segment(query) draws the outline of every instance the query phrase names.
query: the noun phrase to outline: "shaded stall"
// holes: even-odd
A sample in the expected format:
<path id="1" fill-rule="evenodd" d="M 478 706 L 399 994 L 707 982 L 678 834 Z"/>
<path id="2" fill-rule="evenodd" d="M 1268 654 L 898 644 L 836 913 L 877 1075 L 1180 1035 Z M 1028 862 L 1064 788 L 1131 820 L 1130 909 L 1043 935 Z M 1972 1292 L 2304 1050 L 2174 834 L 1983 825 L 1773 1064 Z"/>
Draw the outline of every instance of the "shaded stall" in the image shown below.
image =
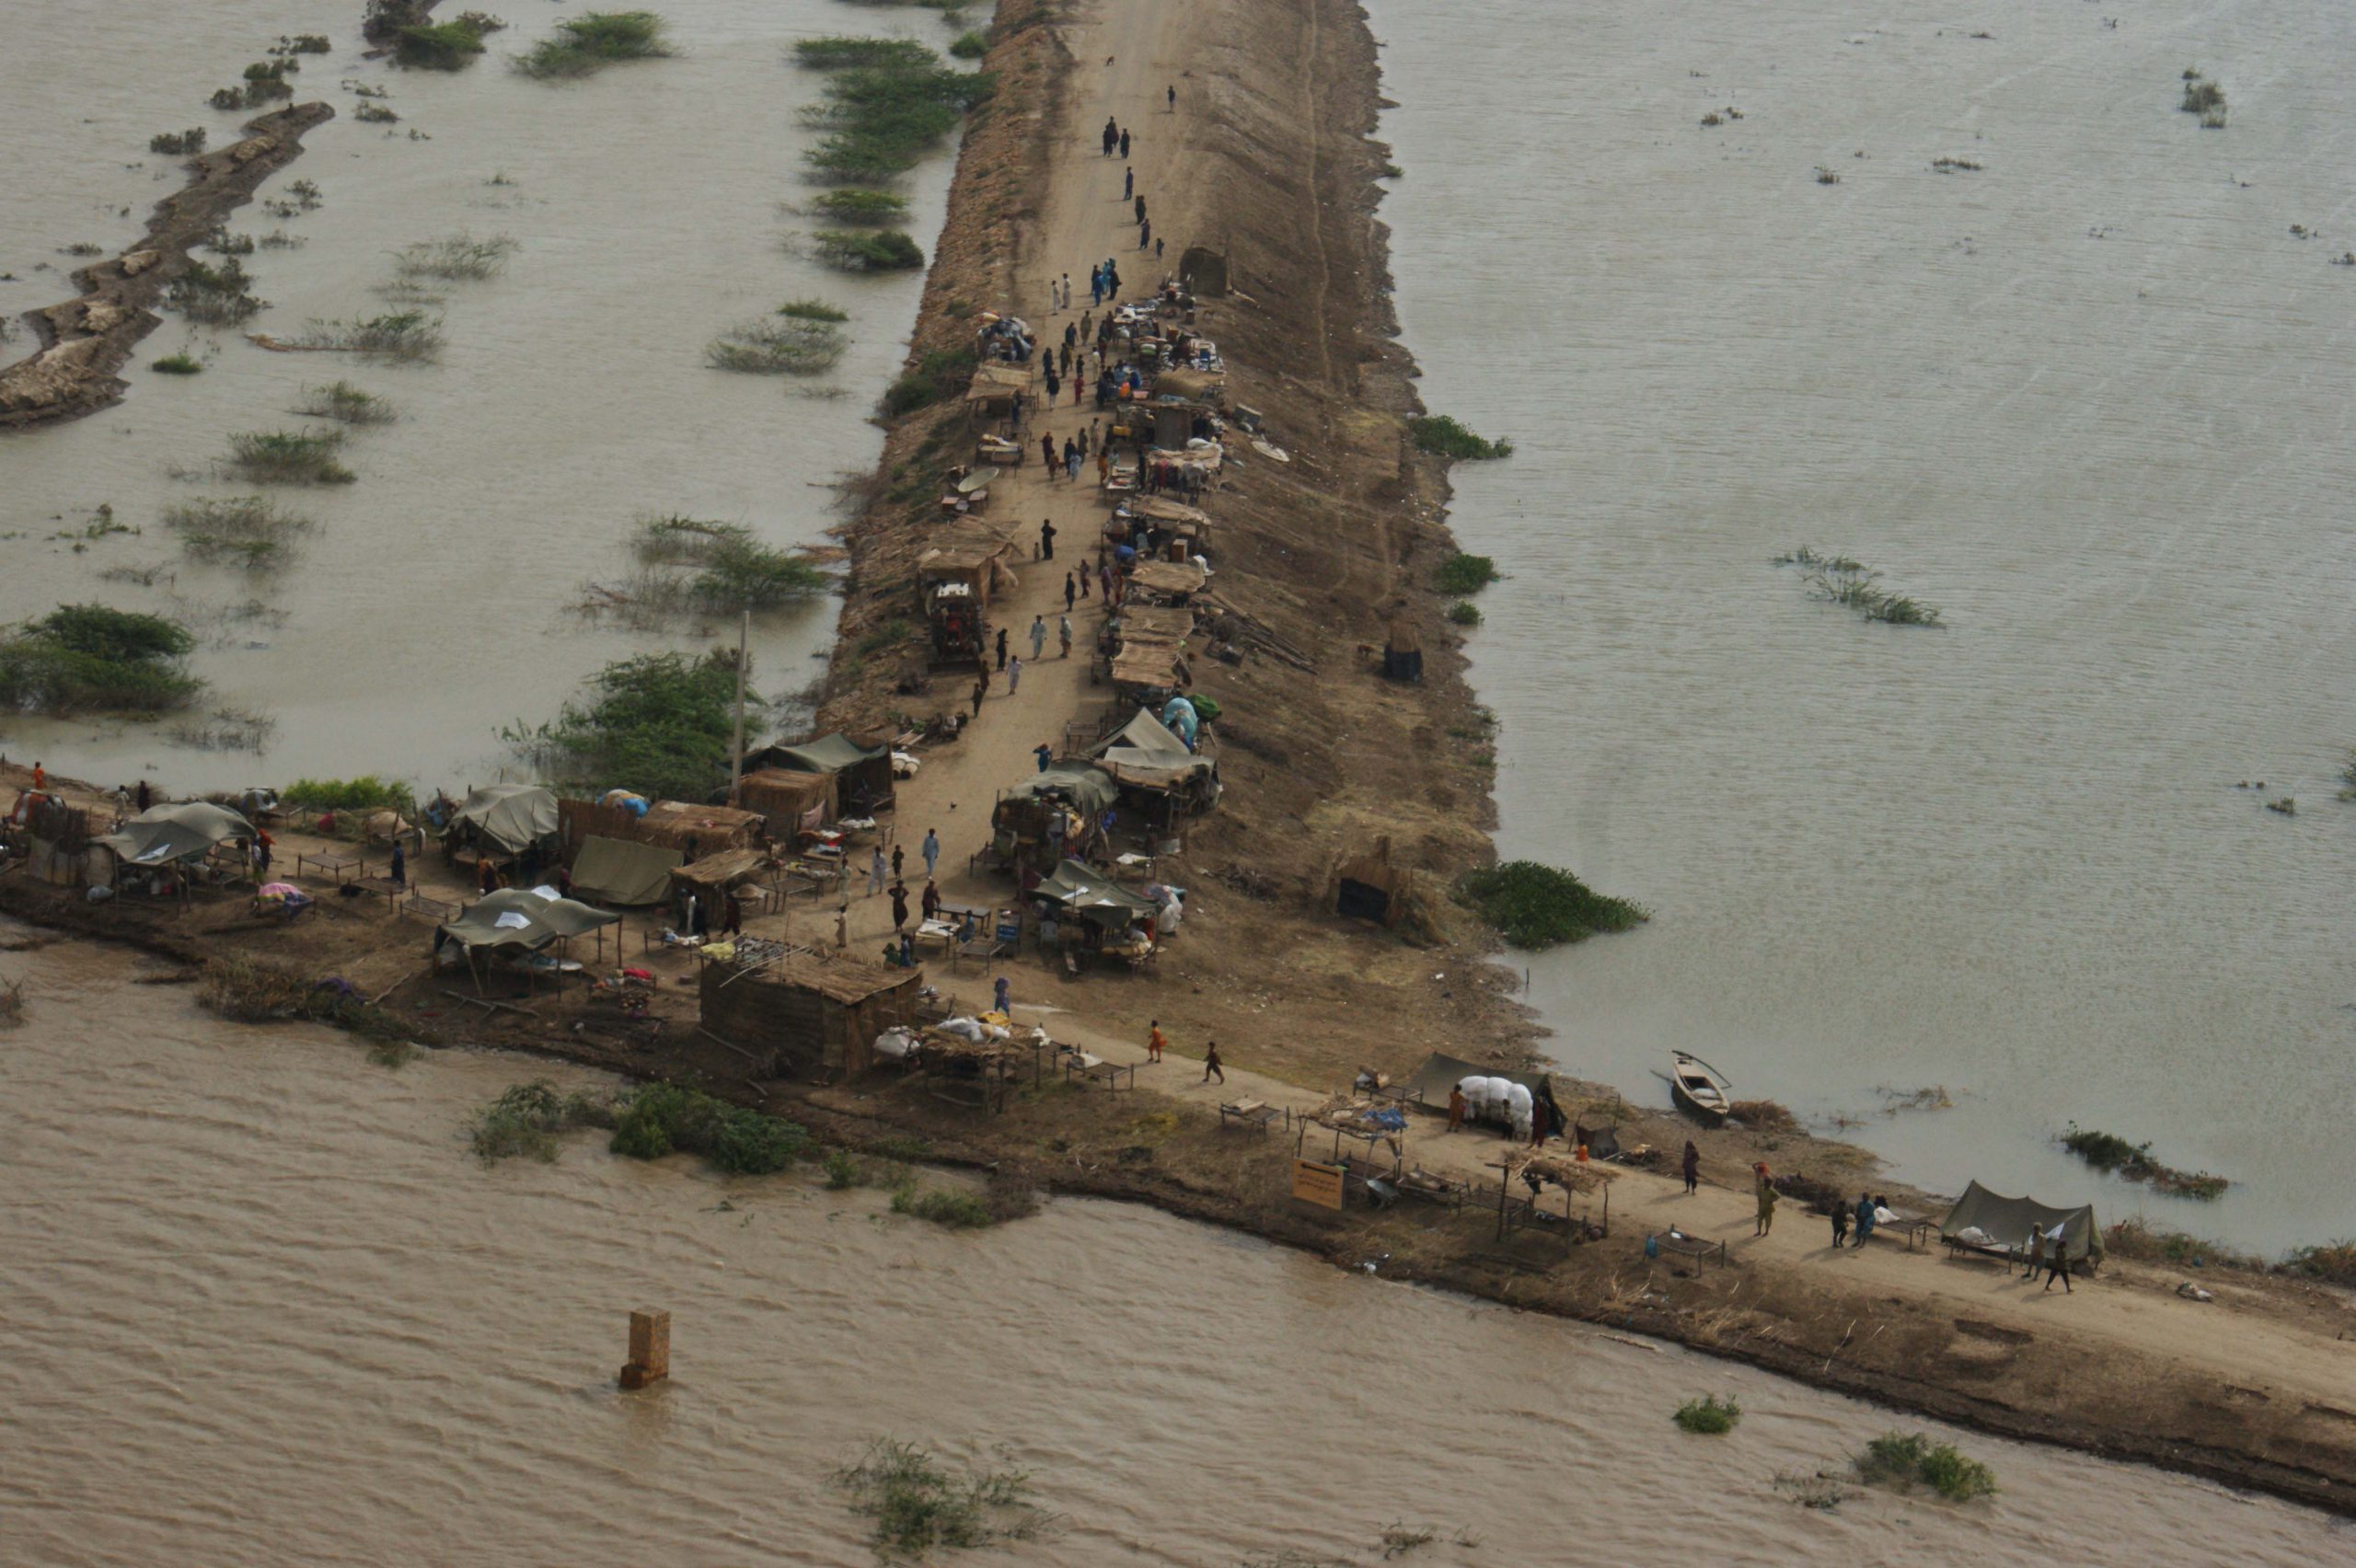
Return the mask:
<path id="1" fill-rule="evenodd" d="M 1205 586 L 1208 575 L 1205 568 L 1194 561 L 1140 560 L 1130 571 L 1128 593 L 1134 596 L 1141 596 L 1149 603 L 1172 605 L 1183 605 Z"/>
<path id="2" fill-rule="evenodd" d="M 632 908 L 661 904 L 668 896 L 671 872 L 682 863 L 682 851 L 653 844 L 593 836 L 583 840 L 571 868 L 572 892 L 579 897 Z"/>
<path id="3" fill-rule="evenodd" d="M 1127 499 L 1105 525 L 1105 537 L 1109 547 L 1128 546 L 1140 557 L 1177 561 L 1209 553 L 1211 518 L 1198 508 L 1155 495 Z M 1153 538 L 1150 550 L 1143 548 L 1142 539 L 1149 531 Z"/>
<path id="4" fill-rule="evenodd" d="M 837 779 L 838 809 L 847 813 L 871 814 L 892 808 L 895 798 L 889 744 L 862 745 L 838 732 L 791 744 L 771 744 L 747 759 L 747 766 L 827 774 Z"/>
<path id="5" fill-rule="evenodd" d="M 620 916 L 568 898 L 547 898 L 521 888 L 494 891 L 436 928 L 433 948 L 437 956 L 447 944 L 461 947 L 479 991 L 482 988 L 482 963 L 496 961 L 522 968 L 529 977 L 561 974 L 568 961 L 561 956 L 574 937 L 596 933 L 601 955 L 603 928 L 619 923 Z M 560 950 L 558 960 L 545 960 L 544 951 L 552 944 Z"/>
<path id="6" fill-rule="evenodd" d="M 1083 854 L 1103 839 L 1102 817 L 1117 801 L 1118 786 L 1108 772 L 1090 763 L 1066 760 L 1028 777 L 1000 793 L 993 809 L 991 851 L 997 862 L 1020 875 L 1028 869 L 1045 870 L 1071 856 Z"/>
<path id="7" fill-rule="evenodd" d="M 557 802 L 560 841 L 566 855 L 575 857 L 593 836 L 656 846 L 698 856 L 722 847 L 744 847 L 761 842 L 766 822 L 759 813 L 727 806 L 677 801 L 647 801 L 616 792 L 606 802 L 565 799 Z"/>
<path id="8" fill-rule="evenodd" d="M 1091 747 L 1089 755 L 1119 785 L 1123 798 L 1142 810 L 1159 826 L 1167 827 L 1182 813 L 1210 809 L 1218 800 L 1219 785 L 1215 762 L 1194 752 L 1148 709 L 1141 708 L 1126 724 Z"/>
<path id="9" fill-rule="evenodd" d="M 918 586 L 928 630 L 928 661 L 932 669 L 979 667 L 985 658 L 988 605 L 1006 569 L 999 559 L 1011 548 L 996 540 L 972 539 L 949 543 L 922 552 L 917 566 Z"/>
<path id="10" fill-rule="evenodd" d="M 1303 1157 L 1311 1126 L 1334 1133 L 1330 1161 L 1365 1182 L 1397 1181 L 1403 1169 L 1406 1117 L 1397 1106 L 1348 1096 L 1336 1096 L 1299 1117 L 1295 1157 Z M 1378 1160 L 1376 1150 L 1386 1147 L 1392 1155 L 1388 1162 Z M 1356 1146 L 1345 1151 L 1345 1143 Z"/>
<path id="11" fill-rule="evenodd" d="M 873 1041 L 888 1030 L 915 1028 L 921 971 L 888 967 L 846 957 L 791 951 L 748 964 L 717 962 L 705 965 L 700 975 L 699 1022 L 712 1035 L 772 1064 L 775 1077 L 837 1081 L 865 1072 L 873 1062 Z"/>
<path id="12" fill-rule="evenodd" d="M 1075 969 L 1080 956 L 1093 953 L 1124 959 L 1136 968 L 1151 956 L 1157 945 L 1156 928 L 1163 912 L 1161 905 L 1120 885 L 1080 861 L 1066 859 L 1027 895 L 1048 907 L 1054 917 L 1044 921 L 1039 933 L 1042 951 L 1064 953 Z"/>
<path id="13" fill-rule="evenodd" d="M 1027 1080 L 1035 1087 L 1040 1080 L 1043 1045 L 1033 1040 L 974 1038 L 941 1028 L 926 1028 L 916 1048 L 915 1058 L 930 1094 L 947 1102 L 1002 1113 L 1013 1089 Z"/>
<path id="14" fill-rule="evenodd" d="M 85 876 L 94 885 L 116 887 L 120 891 L 131 891 L 134 881 L 149 891 L 186 896 L 192 870 L 222 844 L 250 844 L 257 831 L 244 815 L 225 806 L 201 801 L 155 805 L 109 833 L 87 839 L 89 847 L 106 850 L 117 861 L 110 873 L 101 876 L 94 859 L 85 859 Z M 49 812 L 51 817 L 64 817 L 69 814 L 62 805 Z"/>
<path id="15" fill-rule="evenodd" d="M 682 928 L 700 931 L 717 923 L 731 894 L 744 897 L 749 889 L 764 905 L 783 901 L 770 885 L 758 885 L 775 878 L 775 862 L 762 850 L 747 847 L 725 849 L 674 869 L 669 873 L 669 882 L 682 909 Z M 694 917 L 684 914 L 693 898 Z"/>
<path id="16" fill-rule="evenodd" d="M 1541 1208 L 1539 1200 L 1546 1185 L 1557 1186 L 1565 1196 L 1562 1216 L 1565 1250 L 1584 1241 L 1608 1239 L 1610 1183 L 1618 1173 L 1609 1168 L 1568 1155 L 1524 1148 L 1509 1152 L 1496 1167 L 1500 1170 L 1496 1238 L 1503 1239 L 1512 1229 L 1553 1223 L 1555 1216 Z M 1602 1199 L 1600 1218 L 1590 1221 L 1574 1211 L 1577 1198 L 1600 1193 Z M 1527 1196 L 1516 1197 L 1511 1191 L 1518 1181 L 1527 1190 Z"/>

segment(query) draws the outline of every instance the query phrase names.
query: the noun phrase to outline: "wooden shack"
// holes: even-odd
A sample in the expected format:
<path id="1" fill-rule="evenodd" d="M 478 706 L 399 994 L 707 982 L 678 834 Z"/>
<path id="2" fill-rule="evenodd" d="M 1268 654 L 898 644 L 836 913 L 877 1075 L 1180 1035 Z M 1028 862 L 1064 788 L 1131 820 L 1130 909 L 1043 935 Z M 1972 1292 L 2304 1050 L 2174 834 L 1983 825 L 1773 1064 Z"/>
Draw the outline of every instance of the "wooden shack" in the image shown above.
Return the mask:
<path id="1" fill-rule="evenodd" d="M 872 1042 L 888 1028 L 915 1026 L 921 970 L 891 968 L 853 959 L 794 951 L 775 962 L 746 968 L 720 961 L 704 966 L 700 978 L 699 1021 L 705 1031 L 774 1065 L 779 1076 L 838 1081 L 865 1072 L 871 1065 Z"/>
<path id="2" fill-rule="evenodd" d="M 628 809 L 589 801 L 560 798 L 558 804 L 561 849 L 569 864 L 587 838 L 593 836 L 659 846 L 687 853 L 691 838 L 697 857 L 728 848 L 750 847 L 761 842 L 765 820 L 760 813 L 728 807 L 676 801 L 656 801 L 641 815 Z"/>

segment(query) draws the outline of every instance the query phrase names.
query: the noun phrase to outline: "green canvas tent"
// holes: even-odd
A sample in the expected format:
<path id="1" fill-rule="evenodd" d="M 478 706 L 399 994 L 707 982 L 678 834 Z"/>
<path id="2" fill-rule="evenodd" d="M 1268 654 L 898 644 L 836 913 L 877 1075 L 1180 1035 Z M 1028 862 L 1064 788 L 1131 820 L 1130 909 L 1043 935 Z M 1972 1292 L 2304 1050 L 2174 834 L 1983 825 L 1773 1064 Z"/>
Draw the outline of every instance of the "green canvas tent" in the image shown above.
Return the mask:
<path id="1" fill-rule="evenodd" d="M 2070 1261 L 2077 1262 L 2102 1256 L 2100 1231 L 2091 1205 L 2056 1208 L 2026 1197 L 2009 1197 L 1992 1193 L 1973 1181 L 1940 1224 L 1942 1239 L 2027 1251 L 2032 1229 L 2050 1237 L 2058 1226 Z M 1988 1238 L 1987 1244 L 1963 1236 L 1968 1229 Z"/>
<path id="2" fill-rule="evenodd" d="M 517 854 L 534 844 L 553 838 L 559 830 L 559 811 L 553 792 L 540 786 L 523 784 L 496 784 L 471 790 L 454 821 L 472 827 L 478 840 L 506 854 Z"/>
<path id="3" fill-rule="evenodd" d="M 572 870 L 572 892 L 584 897 L 627 907 L 658 905 L 668 897 L 671 871 L 684 862 L 681 851 L 652 844 L 592 836 L 584 839 Z"/>
<path id="4" fill-rule="evenodd" d="M 861 746 L 838 732 L 791 745 L 772 744 L 746 759 L 747 771 L 759 767 L 835 775 L 838 782 L 839 806 L 846 812 L 872 812 L 892 807 L 895 796 L 890 745 Z"/>
<path id="5" fill-rule="evenodd" d="M 1162 790 L 1176 787 L 1212 770 L 1211 760 L 1195 754 L 1148 709 L 1141 708 L 1125 727 L 1091 746 L 1091 754 L 1118 783 Z"/>
<path id="6" fill-rule="evenodd" d="M 560 940 L 583 935 L 600 927 L 618 923 L 622 917 L 567 898 L 549 899 L 525 889 L 503 889 L 490 894 L 436 929 L 435 946 L 450 940 L 472 949 L 512 950 L 535 952 Z"/>
<path id="7" fill-rule="evenodd" d="M 216 844 L 237 839 L 252 840 L 255 830 L 245 817 L 230 809 L 201 801 L 155 805 L 116 830 L 95 840 L 124 860 L 140 866 L 156 865 L 203 854 Z"/>
<path id="8" fill-rule="evenodd" d="M 1159 905 L 1126 889 L 1080 862 L 1066 859 L 1052 875 L 1031 891 L 1031 896 L 1055 905 L 1070 915 L 1114 930 L 1161 912 Z"/>

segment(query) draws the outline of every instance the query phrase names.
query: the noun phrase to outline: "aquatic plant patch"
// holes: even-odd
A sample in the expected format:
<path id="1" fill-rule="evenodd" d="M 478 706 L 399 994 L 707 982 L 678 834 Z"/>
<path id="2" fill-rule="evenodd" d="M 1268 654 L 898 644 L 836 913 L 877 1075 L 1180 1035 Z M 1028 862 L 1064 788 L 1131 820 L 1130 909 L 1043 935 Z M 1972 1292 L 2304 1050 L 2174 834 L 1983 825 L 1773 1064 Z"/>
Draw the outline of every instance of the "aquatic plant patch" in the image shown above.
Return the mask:
<path id="1" fill-rule="evenodd" d="M 1630 929 L 1648 919 L 1648 913 L 1637 904 L 1595 892 L 1570 872 L 1530 860 L 1516 860 L 1467 873 L 1460 884 L 1459 897 L 1517 949 L 1536 950 L 1583 940 L 1594 935 Z"/>
<path id="2" fill-rule="evenodd" d="M 1029 1472 L 1011 1469 L 980 1470 L 945 1465 L 926 1449 L 889 1438 L 877 1438 L 858 1461 L 836 1472 L 834 1482 L 846 1495 L 853 1512 L 872 1521 L 872 1545 L 884 1560 L 919 1560 L 935 1548 L 967 1549 L 999 1542 L 1035 1540 L 1047 1532 L 1055 1517 L 1032 1501 Z"/>
<path id="3" fill-rule="evenodd" d="M 663 18 L 649 11 L 589 13 L 558 21 L 555 32 L 514 62 L 519 73 L 538 79 L 571 79 L 587 75 L 613 64 L 630 61 L 669 57 L 674 52 L 665 39 Z"/>
<path id="4" fill-rule="evenodd" d="M 1410 432 L 1418 450 L 1459 460 L 1501 459 L 1509 456 L 1513 450 L 1510 441 L 1484 439 L 1450 416 L 1419 416 L 1409 421 Z"/>
<path id="5" fill-rule="evenodd" d="M 195 646 L 195 638 L 182 624 L 164 617 L 95 605 L 64 605 L 0 639 L 0 705 L 22 711 L 61 715 L 89 711 L 159 712 L 190 705 L 202 689 L 202 683 L 184 674 L 183 662 Z"/>
<path id="6" fill-rule="evenodd" d="M 1722 1435 L 1731 1431 L 1738 1422 L 1742 1413 L 1738 1403 L 1730 1396 L 1722 1401 L 1716 1395 L 1706 1395 L 1697 1400 L 1690 1400 L 1677 1409 L 1671 1419 L 1684 1431 L 1700 1435 Z"/>
<path id="7" fill-rule="evenodd" d="M 785 315 L 780 318 L 749 320 L 731 327 L 706 345 L 706 363 L 714 368 L 751 374 L 817 375 L 836 365 L 848 348 L 848 337 L 833 322 Z"/>
<path id="8" fill-rule="evenodd" d="M 2212 1201 L 2223 1195 L 2230 1184 L 2227 1179 L 2206 1171 L 2189 1172 L 2171 1168 L 2152 1158 L 2150 1141 L 2135 1144 L 2108 1132 L 2080 1128 L 2072 1121 L 2059 1140 L 2065 1148 L 2095 1168 L 2175 1195 Z"/>
<path id="9" fill-rule="evenodd" d="M 352 483 L 357 477 L 335 457 L 343 442 L 342 430 L 248 432 L 230 436 L 229 468 L 249 482 L 302 485 L 336 485 Z"/>

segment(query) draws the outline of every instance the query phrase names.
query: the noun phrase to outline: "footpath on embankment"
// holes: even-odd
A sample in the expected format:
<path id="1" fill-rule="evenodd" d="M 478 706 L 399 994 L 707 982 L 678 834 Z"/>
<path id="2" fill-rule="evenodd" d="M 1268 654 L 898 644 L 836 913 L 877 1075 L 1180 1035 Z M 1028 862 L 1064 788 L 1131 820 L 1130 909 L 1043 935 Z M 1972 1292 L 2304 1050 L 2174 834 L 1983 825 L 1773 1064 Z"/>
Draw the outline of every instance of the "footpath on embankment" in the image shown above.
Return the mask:
<path id="1" fill-rule="evenodd" d="M 1290 1134 L 1258 1138 L 1221 1124 L 1216 1104 L 1246 1095 L 1297 1114 L 1366 1066 L 1396 1075 L 1432 1051 L 1504 1064 L 1526 1057 L 1534 1033 L 1481 932 L 1442 898 L 1415 940 L 1334 918 L 1326 899 L 1334 863 L 1380 836 L 1407 871 L 1440 887 L 1492 852 L 1482 726 L 1429 581 L 1447 549 L 1444 478 L 1405 440 L 1413 366 L 1392 339 L 1376 195 L 1378 72 L 1364 17 L 1348 0 L 1207 0 L 1184 7 L 1126 0 L 1003 0 L 991 37 L 999 93 L 966 139 L 910 363 L 969 343 L 975 311 L 1015 312 L 1061 340 L 1047 285 L 1114 256 L 1132 288 L 1157 280 L 1194 243 L 1225 257 L 1231 292 L 1202 310 L 1228 363 L 1230 401 L 1259 409 L 1293 460 L 1239 464 L 1210 496 L 1220 597 L 1311 657 L 1307 670 L 1266 659 L 1204 668 L 1199 684 L 1221 703 L 1221 806 L 1189 827 L 1172 871 L 1190 887 L 1188 921 L 1156 971 L 1063 980 L 1033 959 L 934 979 L 974 1002 L 1004 972 L 1021 1020 L 1113 1061 L 1137 1061 L 1156 1019 L 1177 1045 L 1126 1094 L 1054 1082 L 991 1118 L 940 1104 L 910 1080 L 863 1080 L 834 1088 L 726 1078 L 584 1036 L 562 1017 L 465 1009 L 424 969 L 422 928 L 344 906 L 293 929 L 220 906 L 184 913 L 90 905 L 20 875 L 0 877 L 0 910 L 197 963 L 230 951 L 345 978 L 438 1041 L 541 1051 L 642 1077 L 683 1076 L 857 1146 L 923 1137 L 930 1154 L 1060 1190 L 1138 1200 L 1413 1279 L 1658 1336 L 1970 1425 L 2167 1465 L 2356 1512 L 2356 1380 L 2342 1337 L 2356 1320 L 2339 1294 L 2262 1276 L 2204 1276 L 2214 1301 L 2180 1298 L 2171 1271 L 2116 1262 L 2067 1295 L 1888 1239 L 1835 1253 L 1822 1222 L 1787 1203 L 1772 1235 L 1753 1239 L 1745 1174 L 1755 1158 L 1853 1187 L 1872 1164 L 1855 1149 L 1791 1133 L 1702 1132 L 1703 1190 L 1636 1170 L 1612 1182 L 1611 1237 L 1566 1251 L 1558 1233 L 1497 1237 L 1486 1214 L 1426 1207 L 1320 1216 L 1289 1200 Z M 853 568 L 823 721 L 831 728 L 913 720 L 963 702 L 965 690 L 897 694 L 895 666 L 855 651 L 910 608 L 912 560 L 933 520 L 933 488 L 895 503 L 887 480 L 971 441 L 963 409 L 939 402 L 894 421 L 871 502 L 844 532 Z M 961 870 L 987 837 L 993 798 L 1102 696 L 1053 640 L 1013 691 L 1002 677 L 958 742 L 927 749 L 895 813 L 904 847 L 937 830 L 952 902 L 1001 898 L 1004 882 Z M 1027 466 L 1007 478 L 994 514 L 1055 523 L 1065 555 L 1092 545 L 1104 515 L 1092 492 Z M 1406 1134 L 1412 1164 L 1494 1183 L 1498 1141 L 1420 1119 Z M 1027 655 L 1031 617 L 1062 613 L 1063 559 L 1028 563 L 995 613 Z M 1623 1137 L 1674 1147 L 1688 1130 L 1600 1087 L 1561 1080 L 1565 1105 L 1619 1120 Z M 1403 615 L 1424 635 L 1428 678 L 1405 688 L 1376 679 L 1357 650 Z M 1728 1242 L 1725 1265 L 1646 1254 L 1645 1236 L 1671 1227 Z M 834 911 L 806 905 L 747 923 L 753 932 L 830 943 Z M 664 978 L 664 1011 L 692 1022 L 687 959 L 631 951 Z M 1133 167 L 1169 259 L 1140 250 L 1121 187 Z M 884 899 L 851 903 L 852 946 L 872 951 L 891 927 Z M 1128 161 L 1103 157 L 1095 134 L 1108 115 L 1133 132 Z M 1218 1040 L 1228 1083 L 1204 1084 L 1200 1046 Z M 1054 409 L 1034 414 L 1031 443 L 1083 417 Z M 440 868 L 411 862 L 439 896 L 466 895 Z M 1085 646 L 1102 605 L 1074 617 Z"/>

